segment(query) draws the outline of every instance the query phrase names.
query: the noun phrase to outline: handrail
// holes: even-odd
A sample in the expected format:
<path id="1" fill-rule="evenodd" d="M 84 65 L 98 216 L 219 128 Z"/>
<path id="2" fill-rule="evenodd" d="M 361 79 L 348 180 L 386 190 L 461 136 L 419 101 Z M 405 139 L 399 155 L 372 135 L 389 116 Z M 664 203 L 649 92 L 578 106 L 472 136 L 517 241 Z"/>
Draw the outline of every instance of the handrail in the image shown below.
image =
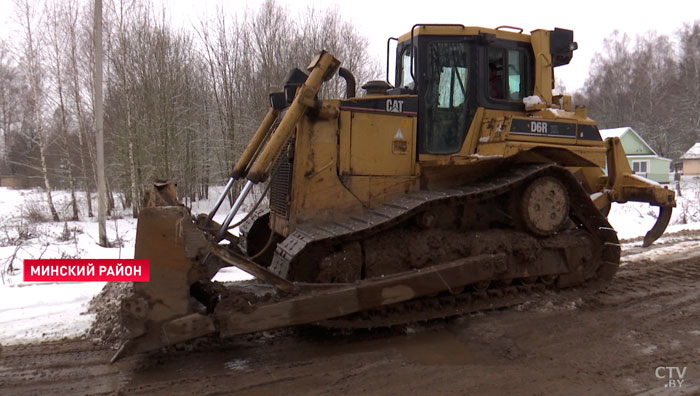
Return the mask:
<path id="1" fill-rule="evenodd" d="M 389 81 L 390 59 L 389 61 L 390 55 L 390 44 L 392 40 L 396 40 L 398 45 L 398 38 L 393 37 L 389 37 L 387 41 L 387 46 L 386 67 L 386 82 L 392 86 L 394 85 Z"/>
<path id="2" fill-rule="evenodd" d="M 501 25 L 496 28 L 496 30 L 509 29 L 513 30 L 517 30 L 519 34 L 523 33 L 523 29 L 519 27 L 516 27 L 508 25 Z"/>

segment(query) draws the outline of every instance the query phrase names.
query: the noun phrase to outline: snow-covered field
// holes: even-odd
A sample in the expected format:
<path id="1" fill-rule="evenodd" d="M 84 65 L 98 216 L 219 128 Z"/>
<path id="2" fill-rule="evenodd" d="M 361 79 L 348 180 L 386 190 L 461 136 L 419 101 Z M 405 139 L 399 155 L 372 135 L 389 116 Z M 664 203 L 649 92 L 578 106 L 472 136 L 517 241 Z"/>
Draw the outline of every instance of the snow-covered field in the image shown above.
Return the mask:
<path id="1" fill-rule="evenodd" d="M 103 282 L 43 283 L 23 282 L 22 277 L 23 259 L 59 258 L 133 258 L 136 233 L 136 219 L 132 219 L 130 210 L 116 212 L 107 222 L 107 237 L 115 247 L 105 248 L 98 245 L 98 226 L 95 218 L 87 218 L 87 204 L 81 205 L 81 221 L 55 222 L 26 220 L 28 215 L 39 215 L 49 219 L 44 193 L 38 190 L 16 190 L 0 187 L 0 344 L 11 344 L 29 342 L 38 339 L 47 340 L 80 335 L 89 328 L 94 318 L 92 314 L 85 314 L 88 302 L 105 286 Z M 61 218 L 67 217 L 70 213 L 70 195 L 66 192 L 59 191 L 54 193 L 53 199 Z M 209 200 L 196 202 L 191 209 L 193 213 L 208 212 L 213 206 L 221 188 L 211 188 Z M 250 279 L 249 275 L 235 268 L 227 268 L 217 274 L 216 280 L 227 281 Z M 214 220 L 222 221 L 230 207 L 225 201 Z M 234 224 L 246 214 L 242 213 L 234 218 Z M 85 204 L 85 195 L 80 193 L 80 198 Z"/>
<path id="2" fill-rule="evenodd" d="M 44 212 L 43 217 L 49 218 L 44 202 L 44 194 L 37 190 L 14 190 L 0 187 L 0 344 L 12 344 L 80 335 L 88 329 L 93 319 L 92 314 L 85 314 L 87 302 L 103 288 L 104 283 L 27 283 L 22 281 L 22 263 L 24 259 L 53 258 L 133 258 L 136 229 L 136 220 L 130 217 L 130 211 L 119 211 L 107 223 L 108 238 L 116 247 L 104 248 L 97 244 L 98 229 L 95 220 L 87 218 L 83 204 L 80 222 L 64 222 L 28 221 L 26 216 Z M 645 203 L 614 204 L 608 218 L 622 240 L 643 236 L 655 221 L 656 210 Z M 682 181 L 682 197 L 677 197 L 678 205 L 667 231 L 672 232 L 687 229 L 700 229 L 700 178 L 687 176 Z M 209 200 L 193 203 L 192 213 L 209 212 L 220 191 L 212 188 Z M 65 192 L 55 192 L 54 199 L 62 218 L 69 214 L 69 195 Z M 231 281 L 250 278 L 246 274 L 234 268 L 220 272 L 215 279 Z M 216 220 L 222 221 L 229 206 L 225 203 L 217 215 Z M 244 215 L 239 214 L 234 222 Z M 84 193 L 79 196 L 84 200 Z"/>
<path id="3" fill-rule="evenodd" d="M 644 203 L 630 202 L 623 204 L 613 204 L 608 217 L 610 223 L 616 230 L 620 240 L 630 239 L 643 236 L 655 223 L 658 212 L 657 208 Z M 676 192 L 677 206 L 674 211 L 666 233 L 671 233 L 683 230 L 691 230 L 700 229 L 700 176 L 683 176 L 681 183 L 681 196 Z M 676 190 L 674 182 L 667 187 Z"/>

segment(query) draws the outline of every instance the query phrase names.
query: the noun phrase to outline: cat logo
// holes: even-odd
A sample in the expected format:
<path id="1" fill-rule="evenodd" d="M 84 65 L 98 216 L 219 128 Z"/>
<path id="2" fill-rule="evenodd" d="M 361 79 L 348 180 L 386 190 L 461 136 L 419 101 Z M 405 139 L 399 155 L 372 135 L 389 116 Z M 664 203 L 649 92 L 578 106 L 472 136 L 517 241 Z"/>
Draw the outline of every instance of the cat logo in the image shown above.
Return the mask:
<path id="1" fill-rule="evenodd" d="M 399 113 L 403 112 L 403 105 L 404 101 L 402 100 L 387 99 L 386 104 L 386 111 L 389 112 L 394 112 Z"/>

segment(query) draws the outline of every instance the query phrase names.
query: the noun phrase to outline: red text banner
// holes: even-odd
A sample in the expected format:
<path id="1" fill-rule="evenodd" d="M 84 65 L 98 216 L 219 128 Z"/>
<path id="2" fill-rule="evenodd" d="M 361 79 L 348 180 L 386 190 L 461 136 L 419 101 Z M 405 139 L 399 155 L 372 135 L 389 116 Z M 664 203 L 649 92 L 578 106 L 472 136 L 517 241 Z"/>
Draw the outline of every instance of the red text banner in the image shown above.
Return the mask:
<path id="1" fill-rule="evenodd" d="M 150 278 L 150 260 L 146 259 L 42 259 L 38 260 L 28 259 L 24 261 L 23 281 L 52 282 L 84 282 L 88 281 L 127 282 L 148 282 Z"/>

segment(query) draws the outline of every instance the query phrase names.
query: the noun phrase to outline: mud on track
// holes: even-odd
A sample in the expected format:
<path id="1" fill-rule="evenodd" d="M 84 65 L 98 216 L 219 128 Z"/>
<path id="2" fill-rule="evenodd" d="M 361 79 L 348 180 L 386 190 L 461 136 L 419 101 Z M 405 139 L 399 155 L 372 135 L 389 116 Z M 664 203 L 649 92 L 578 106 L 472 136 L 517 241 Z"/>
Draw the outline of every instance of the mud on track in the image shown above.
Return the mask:
<path id="1" fill-rule="evenodd" d="M 2 394 L 166 394 L 170 395 L 249 394 L 498 394 L 527 395 L 572 394 L 700 394 L 700 232 L 687 232 L 665 238 L 651 249 L 642 249 L 630 244 L 624 246 L 621 271 L 606 291 L 582 297 L 571 291 L 541 294 L 519 307 L 389 330 L 342 332 L 305 328 L 263 333 L 227 340 L 202 340 L 187 347 L 127 358 L 111 366 L 107 363 L 114 351 L 85 340 L 76 340 L 4 347 L 0 353 L 0 389 Z M 660 366 L 687 367 L 682 388 L 667 388 L 668 380 L 656 378 L 655 369 Z"/>

